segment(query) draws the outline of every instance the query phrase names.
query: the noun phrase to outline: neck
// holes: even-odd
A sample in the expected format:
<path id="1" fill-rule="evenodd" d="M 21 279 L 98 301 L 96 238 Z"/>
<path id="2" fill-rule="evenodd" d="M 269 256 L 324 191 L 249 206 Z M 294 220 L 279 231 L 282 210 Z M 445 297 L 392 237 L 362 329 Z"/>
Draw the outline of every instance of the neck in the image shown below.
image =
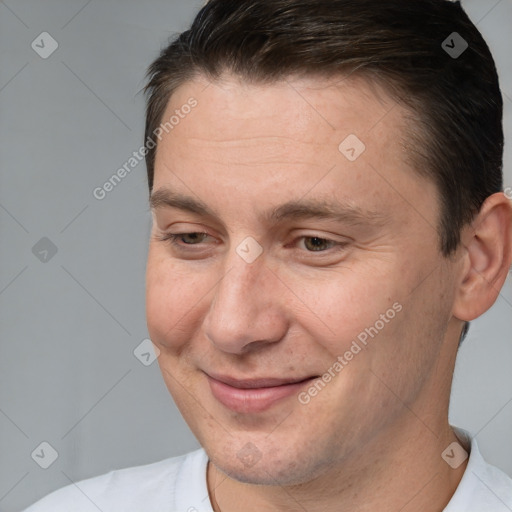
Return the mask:
<path id="1" fill-rule="evenodd" d="M 241 503 L 245 512 L 295 511 L 302 508 L 312 512 L 368 511 L 393 512 L 399 510 L 403 512 L 442 511 L 450 500 L 464 473 L 466 462 L 454 470 L 441 458 L 441 454 L 449 444 L 458 440 L 447 422 L 430 429 L 409 411 L 404 416 L 404 425 L 394 425 L 374 438 L 369 444 L 351 454 L 343 463 L 331 468 L 314 481 L 290 487 L 270 486 L 260 486 L 241 483 L 226 476 L 210 463 L 208 467 L 208 485 L 214 512 L 234 512 L 240 509 Z"/>

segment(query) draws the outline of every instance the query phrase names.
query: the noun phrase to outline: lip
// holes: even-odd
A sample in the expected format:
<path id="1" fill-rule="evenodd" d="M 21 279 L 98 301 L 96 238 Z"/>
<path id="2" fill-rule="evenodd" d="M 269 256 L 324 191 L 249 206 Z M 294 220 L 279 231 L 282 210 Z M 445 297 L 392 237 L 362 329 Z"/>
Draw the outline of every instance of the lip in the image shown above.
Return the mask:
<path id="1" fill-rule="evenodd" d="M 302 387 L 306 386 L 310 382 L 318 376 L 290 379 L 267 378 L 245 379 L 236 379 L 226 376 L 214 376 L 206 374 L 212 394 L 216 400 L 229 409 L 239 413 L 255 413 L 262 412 L 270 408 L 277 402 L 298 393 Z"/>

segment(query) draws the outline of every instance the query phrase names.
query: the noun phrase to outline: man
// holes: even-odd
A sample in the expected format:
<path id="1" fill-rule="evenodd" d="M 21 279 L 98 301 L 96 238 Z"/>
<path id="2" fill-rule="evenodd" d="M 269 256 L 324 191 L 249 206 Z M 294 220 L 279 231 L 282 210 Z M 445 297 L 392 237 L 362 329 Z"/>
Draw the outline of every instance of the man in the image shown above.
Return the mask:
<path id="1" fill-rule="evenodd" d="M 150 68 L 146 128 L 147 166 L 153 224 L 147 266 L 147 321 L 164 379 L 183 416 L 205 450 L 146 466 L 119 471 L 62 489 L 28 510 L 32 511 L 327 511 L 512 511 L 512 479 L 483 461 L 474 439 L 448 424 L 449 395 L 457 350 L 469 324 L 494 304 L 512 262 L 512 206 L 502 191 L 502 103 L 495 66 L 486 44 L 457 1 L 417 0 L 413 2 L 370 0 L 210 0 L 190 27 L 166 48 Z"/>

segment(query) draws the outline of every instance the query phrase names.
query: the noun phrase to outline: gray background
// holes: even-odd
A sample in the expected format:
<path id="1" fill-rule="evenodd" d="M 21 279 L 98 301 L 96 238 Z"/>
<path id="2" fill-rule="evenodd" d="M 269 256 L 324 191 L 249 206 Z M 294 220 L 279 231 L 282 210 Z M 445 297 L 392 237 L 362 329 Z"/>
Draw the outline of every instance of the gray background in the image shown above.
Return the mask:
<path id="1" fill-rule="evenodd" d="M 120 467 L 148 463 L 198 447 L 164 387 L 156 363 L 146 368 L 132 353 L 147 336 L 144 307 L 144 271 L 150 221 L 144 163 L 140 163 L 102 202 L 94 198 L 91 191 L 105 182 L 140 147 L 143 139 L 144 103 L 141 93 L 146 68 L 170 35 L 185 29 L 202 1 L 67 0 L 8 0 L 0 3 L 0 233 L 0 328 L 0 511 L 17 511 L 58 487 Z M 450 421 L 475 433 L 486 458 L 512 475 L 512 281 L 510 277 L 494 308 L 472 325 L 471 334 L 459 353 Z M 497 60 L 505 102 L 505 126 L 508 141 L 512 140 L 512 69 L 510 64 L 512 0 L 467 0 L 462 3 L 485 36 Z M 30 454 L 45 440 L 58 451 L 58 459 L 46 470 L 39 467 Z M 47 30 L 60 46 L 45 60 L 30 47 L 33 40 Z M 32 249 L 45 236 L 58 248 L 41 262 Z M 512 156 L 509 143 L 506 148 L 506 185 L 512 186 Z M 50 247 L 43 241 L 40 251 Z"/>

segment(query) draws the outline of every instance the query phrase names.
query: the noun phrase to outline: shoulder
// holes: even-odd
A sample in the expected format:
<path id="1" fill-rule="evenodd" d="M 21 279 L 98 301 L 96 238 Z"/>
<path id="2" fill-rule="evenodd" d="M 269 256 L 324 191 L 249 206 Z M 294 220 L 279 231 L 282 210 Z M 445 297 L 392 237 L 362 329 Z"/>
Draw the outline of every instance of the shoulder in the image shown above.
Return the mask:
<path id="1" fill-rule="evenodd" d="M 476 468 L 473 472 L 474 481 L 474 485 L 478 492 L 482 506 L 487 506 L 486 510 L 509 512 L 512 510 L 512 478 L 496 467 L 484 462 L 480 468 Z"/>
<path id="2" fill-rule="evenodd" d="M 456 491 L 445 512 L 480 512 L 484 510 L 488 512 L 510 512 L 512 508 L 512 479 L 501 470 L 485 461 L 480 452 L 476 440 L 471 438 L 470 434 L 458 428 L 456 432 L 460 440 L 470 446 L 469 460 L 463 477 Z"/>
<path id="3" fill-rule="evenodd" d="M 27 512 L 96 512 L 100 509 L 104 512 L 133 512 L 143 510 L 168 510 L 174 500 L 177 480 L 183 478 L 184 471 L 190 479 L 190 473 L 206 465 L 207 457 L 203 450 L 198 450 L 182 456 L 166 459 L 155 463 L 113 471 L 103 475 L 71 484 L 52 493 L 24 511 Z"/>

